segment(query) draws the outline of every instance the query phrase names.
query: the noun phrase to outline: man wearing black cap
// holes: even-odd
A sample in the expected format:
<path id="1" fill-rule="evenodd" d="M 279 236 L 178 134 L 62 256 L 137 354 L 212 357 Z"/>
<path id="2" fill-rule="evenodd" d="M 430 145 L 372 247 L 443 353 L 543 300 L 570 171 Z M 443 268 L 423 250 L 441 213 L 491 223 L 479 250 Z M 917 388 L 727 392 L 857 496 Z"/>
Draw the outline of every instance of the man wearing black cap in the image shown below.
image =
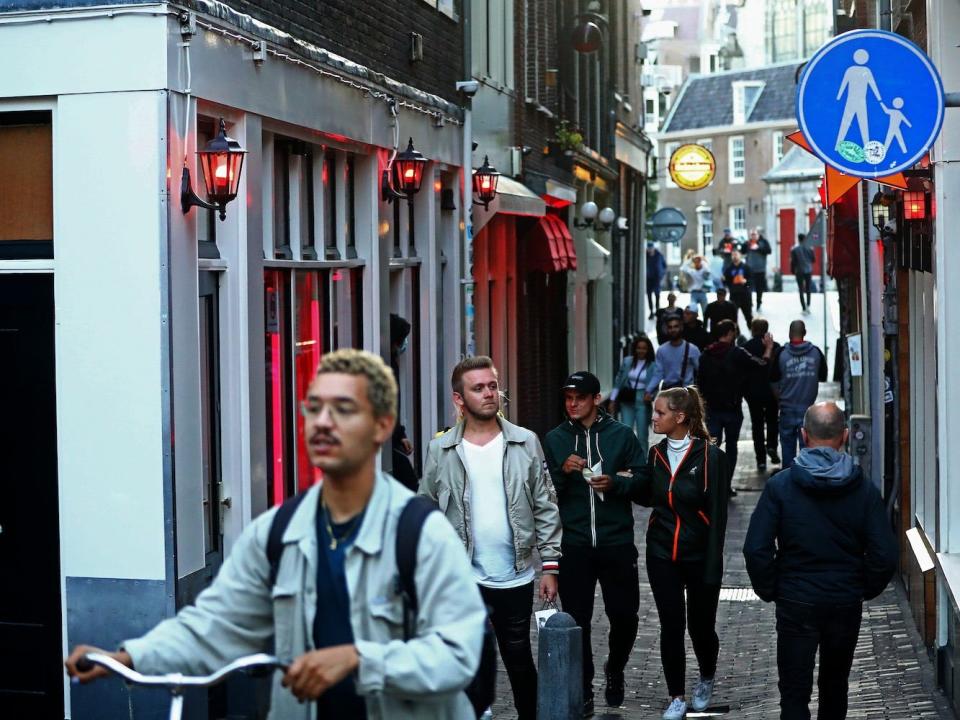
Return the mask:
<path id="1" fill-rule="evenodd" d="M 580 371 L 571 375 L 563 385 L 565 409 L 568 419 L 546 435 L 543 450 L 555 486 L 563 531 L 559 576 L 559 592 L 564 608 L 582 629 L 583 651 L 584 715 L 592 714 L 594 707 L 592 683 L 594 671 L 590 632 L 596 584 L 600 583 L 609 624 L 609 653 L 605 668 L 606 681 L 605 696 L 608 707 L 621 706 L 624 696 L 624 669 L 637 634 L 639 602 L 638 552 L 635 545 L 632 500 L 636 484 L 647 477 L 649 470 L 639 442 L 631 429 L 608 415 L 600 408 L 601 388 L 599 380 L 590 372 Z"/>

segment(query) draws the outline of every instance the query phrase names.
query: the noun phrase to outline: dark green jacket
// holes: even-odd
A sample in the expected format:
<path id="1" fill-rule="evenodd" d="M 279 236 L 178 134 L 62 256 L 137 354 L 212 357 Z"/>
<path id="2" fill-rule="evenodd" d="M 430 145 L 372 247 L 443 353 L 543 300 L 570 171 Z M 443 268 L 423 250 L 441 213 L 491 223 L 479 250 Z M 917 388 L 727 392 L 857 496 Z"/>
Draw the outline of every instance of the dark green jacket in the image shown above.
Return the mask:
<path id="1" fill-rule="evenodd" d="M 651 474 L 638 484 L 635 499 L 639 504 L 653 508 L 649 522 L 646 541 L 647 553 L 654 557 L 675 562 L 695 562 L 704 564 L 704 581 L 709 584 L 720 585 L 722 577 L 723 567 L 723 551 L 727 518 L 726 458 L 723 452 L 711 443 L 695 438 L 675 473 L 671 473 L 666 438 L 650 450 Z"/>
<path id="2" fill-rule="evenodd" d="M 604 547 L 635 544 L 632 500 L 640 480 L 649 479 L 649 469 L 639 442 L 631 429 L 601 411 L 590 428 L 585 428 L 578 422 L 566 421 L 547 434 L 543 446 L 545 456 L 555 487 L 563 532 L 562 545 L 576 547 Z M 563 473 L 562 466 L 571 453 L 585 458 L 590 467 L 601 461 L 603 473 L 613 478 L 614 487 L 604 494 L 603 501 L 589 486 L 580 473 Z M 630 472 L 632 476 L 617 475 L 618 472 Z"/>

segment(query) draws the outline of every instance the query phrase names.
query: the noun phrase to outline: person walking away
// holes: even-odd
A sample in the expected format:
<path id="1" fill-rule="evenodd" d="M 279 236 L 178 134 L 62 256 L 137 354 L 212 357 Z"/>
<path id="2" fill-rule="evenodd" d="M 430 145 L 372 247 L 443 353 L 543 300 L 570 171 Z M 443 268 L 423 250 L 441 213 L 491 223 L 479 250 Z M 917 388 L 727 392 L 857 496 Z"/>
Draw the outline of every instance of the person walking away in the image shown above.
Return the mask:
<path id="1" fill-rule="evenodd" d="M 819 718 L 841 720 L 847 716 L 848 681 L 862 617 L 862 602 L 880 595 L 893 575 L 897 566 L 898 550 L 881 495 L 844 450 L 848 434 L 843 413 L 832 401 L 813 405 L 805 412 L 803 431 L 805 445 L 792 466 L 769 479 L 751 518 L 742 552 L 753 588 L 762 600 L 776 603 L 778 684 L 782 720 L 808 720 L 815 661 L 819 649 Z"/>
<path id="2" fill-rule="evenodd" d="M 716 289 L 716 300 L 708 305 L 704 318 L 704 322 L 708 325 L 708 331 L 711 338 L 716 339 L 717 326 L 720 321 L 725 320 L 730 320 L 736 324 L 738 317 L 738 307 L 727 299 L 727 291 L 723 286 Z"/>
<path id="3" fill-rule="evenodd" d="M 269 717 L 291 720 L 378 718 L 468 718 L 476 715 L 464 691 L 479 667 L 486 613 L 466 555 L 451 525 L 438 512 L 427 515 L 419 540 L 415 578 L 419 606 L 414 638 L 404 638 L 403 602 L 397 587 L 396 544 L 399 515 L 414 495 L 376 468 L 379 449 L 390 439 L 396 417 L 396 384 L 390 369 L 378 355 L 346 348 L 324 356 L 300 408 L 306 419 L 307 451 L 311 464 L 323 471 L 323 480 L 292 500 L 261 515 L 244 529 L 210 587 L 202 592 L 195 603 L 109 656 L 144 674 L 209 674 L 243 655 L 270 652 L 290 664 L 284 675 L 274 678 Z M 76 665 L 85 653 L 98 650 L 81 644 L 66 661 L 67 673 L 85 683 L 108 674 L 101 666 L 82 673 Z M 285 525 L 273 526 L 280 507 L 293 510 Z M 277 548 L 276 565 L 270 561 L 271 548 Z"/>
<path id="4" fill-rule="evenodd" d="M 728 497 L 735 497 L 737 493 L 731 485 L 738 457 L 738 443 L 743 421 L 742 405 L 745 385 L 757 369 L 767 369 L 772 356 L 773 338 L 768 333 L 762 339 L 764 351 L 760 357 L 756 357 L 735 343 L 739 334 L 738 328 L 732 321 L 724 320 L 718 325 L 718 340 L 706 348 L 700 359 L 697 384 L 705 403 L 707 429 L 718 446 L 725 442 L 728 477 L 725 479 Z"/>
<path id="5" fill-rule="evenodd" d="M 723 278 L 730 295 L 730 299 L 741 311 L 748 326 L 752 321 L 752 304 L 750 270 L 744 262 L 741 253 L 735 249 L 731 256 L 731 263 L 724 271 Z"/>
<path id="6" fill-rule="evenodd" d="M 669 321 L 674 318 L 682 320 L 684 310 L 676 305 L 677 296 L 674 292 L 670 292 L 667 297 L 668 305 L 656 312 L 656 332 L 658 345 L 663 343 L 667 336 L 666 326 Z"/>
<path id="7" fill-rule="evenodd" d="M 797 453 L 797 446 L 804 447 L 801 431 L 804 413 L 816 400 L 819 390 L 819 382 L 826 382 L 828 371 L 826 360 L 819 348 L 805 340 L 806 330 L 804 321 L 796 320 L 789 325 L 789 344 L 782 349 L 772 369 L 771 379 L 778 401 L 780 413 L 779 421 L 780 439 L 783 469 L 789 468 Z"/>
<path id="8" fill-rule="evenodd" d="M 568 419 L 549 432 L 544 439 L 544 450 L 549 470 L 555 484 L 563 531 L 559 581 L 559 591 L 563 609 L 571 615 L 582 630 L 584 701 L 584 716 L 592 714 L 594 709 L 593 681 L 594 667 L 591 639 L 591 627 L 596 586 L 599 581 L 606 615 L 609 621 L 608 656 L 605 666 L 605 699 L 608 706 L 619 707 L 625 698 L 624 669 L 635 641 L 639 622 L 639 581 L 632 501 L 637 483 L 645 479 L 649 472 L 639 441 L 630 428 L 614 420 L 600 408 L 601 397 L 599 380 L 587 371 L 572 374 L 563 385 L 564 405 Z"/>
<path id="9" fill-rule="evenodd" d="M 703 404 L 696 388 L 675 388 L 660 392 L 654 404 L 654 430 L 667 436 L 650 453 L 651 475 L 638 484 L 637 503 L 652 508 L 646 538 L 646 569 L 660 620 L 660 653 L 670 701 L 662 717 L 666 720 L 679 720 L 685 717 L 688 708 L 685 690 L 685 620 L 699 667 L 699 680 L 693 688 L 691 703 L 694 710 L 700 712 L 709 706 L 715 683 L 719 646 L 715 625 L 723 570 L 723 553 L 727 516 L 727 472 L 725 455 L 710 441 L 703 419 Z"/>
<path id="10" fill-rule="evenodd" d="M 390 317 L 391 350 L 390 355 L 390 364 L 398 389 L 397 399 L 398 419 L 393 431 L 391 447 L 392 468 L 391 475 L 411 491 L 416 492 L 418 484 L 418 478 L 411 460 L 415 449 L 412 443 L 408 438 L 405 427 L 399 420 L 401 410 L 399 358 L 407 350 L 411 325 L 406 319 L 391 312 Z"/>
<path id="11" fill-rule="evenodd" d="M 690 294 L 690 303 L 699 304 L 705 317 L 708 304 L 708 300 L 706 292 L 707 287 L 711 282 L 711 273 L 705 258 L 700 255 L 694 255 L 681 269 L 682 273 L 686 275 L 688 279 L 687 289 Z"/>
<path id="12" fill-rule="evenodd" d="M 815 256 L 814 250 L 805 244 L 806 238 L 805 234 L 798 234 L 797 243 L 791 250 L 790 255 L 791 271 L 796 280 L 803 314 L 809 314 L 809 307 L 811 303 L 811 281 Z"/>
<path id="13" fill-rule="evenodd" d="M 710 343 L 710 338 L 703 324 L 699 319 L 698 314 L 699 306 L 695 303 L 691 303 L 683 310 L 683 329 L 682 338 L 692 343 L 702 352 L 705 347 Z"/>
<path id="14" fill-rule="evenodd" d="M 769 243 L 758 228 L 750 232 L 748 240 L 741 247 L 741 253 L 745 256 L 750 275 L 750 284 L 756 293 L 756 302 L 757 312 L 761 310 L 763 293 L 767 291 L 767 259 L 772 251 Z"/>
<path id="15" fill-rule="evenodd" d="M 775 361 L 770 361 L 765 367 L 755 366 L 748 375 L 744 387 L 744 394 L 749 410 L 756 461 L 758 471 L 762 473 L 767 471 L 767 456 L 774 465 L 781 463 L 778 452 L 779 428 L 778 407 L 776 399 L 771 388 L 771 376 Z M 742 347 L 754 357 L 762 357 L 765 352 L 764 339 L 768 333 L 769 325 L 767 320 L 755 317 L 751 325 L 751 339 Z M 780 344 L 773 342 L 772 357 L 777 358 L 781 349 Z"/>
<path id="16" fill-rule="evenodd" d="M 700 358 L 700 352 L 696 346 L 682 338 L 683 326 L 679 319 L 671 319 L 667 324 L 667 341 L 658 347 L 654 369 L 647 383 L 645 400 L 651 403 L 655 394 L 661 389 L 687 386 L 693 384 Z"/>
<path id="17" fill-rule="evenodd" d="M 722 236 L 713 251 L 714 255 L 722 258 L 722 272 L 726 271 L 732 261 L 732 253 L 738 248 L 739 244 L 737 240 L 732 234 L 730 228 L 724 228 Z"/>
<path id="18" fill-rule="evenodd" d="M 498 374 L 492 360 L 484 355 L 465 358 L 453 370 L 451 380 L 453 400 L 463 419 L 455 427 L 430 442 L 419 492 L 436 502 L 457 533 L 472 561 L 473 573 L 491 618 L 500 652 L 512 689 L 519 720 L 536 720 L 537 672 L 532 656 L 530 625 L 533 609 L 535 572 L 532 554 L 535 548 L 542 562 L 539 599 L 548 603 L 556 599 L 560 552 L 561 528 L 558 508 L 550 496 L 552 488 L 537 435 L 498 416 L 500 401 Z"/>
<path id="19" fill-rule="evenodd" d="M 634 341 L 631 354 L 624 358 L 618 371 L 610 397 L 612 414 L 616 414 L 619 409 L 620 421 L 636 433 L 644 457 L 647 453 L 652 407 L 644 399 L 646 392 L 646 385 L 655 363 L 655 354 L 652 343 L 648 337 L 640 336 Z"/>
<path id="20" fill-rule="evenodd" d="M 663 280 L 666 274 L 667 266 L 665 258 L 653 242 L 648 242 L 646 248 L 646 284 L 648 305 L 650 314 L 648 319 L 654 319 L 660 308 L 660 292 Z"/>

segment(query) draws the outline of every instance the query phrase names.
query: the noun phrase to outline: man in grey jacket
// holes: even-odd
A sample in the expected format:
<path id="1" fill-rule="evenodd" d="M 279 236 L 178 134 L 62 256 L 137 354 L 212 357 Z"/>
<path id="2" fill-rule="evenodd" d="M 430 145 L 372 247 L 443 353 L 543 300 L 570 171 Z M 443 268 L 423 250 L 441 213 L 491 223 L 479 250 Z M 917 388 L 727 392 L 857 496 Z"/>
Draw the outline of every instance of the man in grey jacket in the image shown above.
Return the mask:
<path id="1" fill-rule="evenodd" d="M 828 371 L 826 360 L 819 348 L 805 340 L 806 330 L 804 321 L 796 320 L 789 325 L 789 344 L 782 348 L 772 369 L 770 379 L 779 402 L 780 414 L 780 438 L 783 470 L 790 467 L 797 454 L 797 447 L 803 448 L 804 442 L 801 430 L 805 411 L 816 401 L 820 382 L 826 382 Z"/>
<path id="2" fill-rule="evenodd" d="M 557 576 L 560 554 L 561 524 L 541 446 L 535 434 L 499 417 L 500 393 L 496 368 L 488 356 L 474 356 L 462 360 L 452 372 L 453 400 L 463 418 L 454 427 L 430 443 L 419 492 L 436 501 L 457 532 L 472 561 L 474 576 L 490 613 L 502 659 L 511 683 L 519 720 L 536 720 L 537 672 L 533 661 L 530 635 L 535 573 L 531 553 L 536 546 L 541 560 L 540 600 L 553 601 L 557 593 Z"/>
<path id="3" fill-rule="evenodd" d="M 418 546 L 415 580 L 419 602 L 414 638 L 403 640 L 403 605 L 396 586 L 395 544 L 399 514 L 413 494 L 375 468 L 379 449 L 391 437 L 396 415 L 396 384 L 389 368 L 378 356 L 358 350 L 341 350 L 325 356 L 302 404 L 310 462 L 323 471 L 324 480 L 307 491 L 286 528 L 275 582 L 271 586 L 266 548 L 275 509 L 260 516 L 244 530 L 211 586 L 199 596 L 196 603 L 111 655 L 119 661 L 144 673 L 208 674 L 242 655 L 271 650 L 290 666 L 283 677 L 274 679 L 270 716 L 274 720 L 318 720 L 322 718 L 457 719 L 475 717 L 464 691 L 479 666 L 485 612 L 464 551 L 449 523 L 436 512 L 427 517 Z M 106 673 L 100 667 L 80 673 L 76 662 L 93 647 L 78 646 L 66 662 L 68 673 L 85 683 Z"/>

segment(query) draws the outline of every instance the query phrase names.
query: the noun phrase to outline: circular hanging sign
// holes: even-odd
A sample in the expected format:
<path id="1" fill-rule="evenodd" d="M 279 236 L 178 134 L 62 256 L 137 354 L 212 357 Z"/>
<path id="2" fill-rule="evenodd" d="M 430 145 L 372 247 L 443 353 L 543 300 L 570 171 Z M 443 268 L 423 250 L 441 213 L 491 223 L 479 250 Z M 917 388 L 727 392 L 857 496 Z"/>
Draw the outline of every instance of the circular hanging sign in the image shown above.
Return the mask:
<path id="1" fill-rule="evenodd" d="M 799 125 L 814 154 L 827 164 L 849 175 L 862 178 L 876 178 L 897 173 L 910 168 L 926 154 L 940 132 L 944 113 L 944 92 L 939 74 L 928 56 L 912 42 L 895 33 L 878 30 L 855 30 L 835 37 L 819 49 L 804 67 L 797 89 L 796 110 Z"/>
<path id="2" fill-rule="evenodd" d="M 669 164 L 669 172 L 672 180 L 679 187 L 685 190 L 693 191 L 702 189 L 708 186 L 714 178 L 716 167 L 713 155 L 706 147 L 696 144 L 686 144 L 681 146 L 672 154 Z"/>

